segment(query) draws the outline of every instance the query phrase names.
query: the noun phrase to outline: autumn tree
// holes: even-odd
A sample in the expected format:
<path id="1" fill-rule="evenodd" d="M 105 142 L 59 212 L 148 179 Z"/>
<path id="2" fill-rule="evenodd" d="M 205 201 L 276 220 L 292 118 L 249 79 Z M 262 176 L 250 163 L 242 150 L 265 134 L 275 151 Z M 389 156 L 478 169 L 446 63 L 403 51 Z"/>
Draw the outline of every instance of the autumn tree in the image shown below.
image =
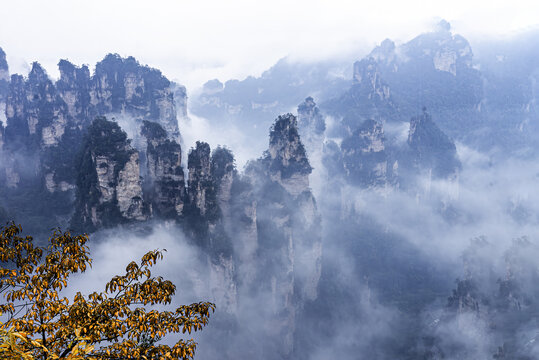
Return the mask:
<path id="1" fill-rule="evenodd" d="M 176 334 L 201 330 L 208 323 L 210 312 L 215 311 L 215 304 L 202 302 L 181 306 L 173 311 L 156 310 L 157 306 L 170 304 L 177 288 L 173 283 L 160 277 L 153 277 L 150 268 L 163 257 L 162 251 L 154 250 L 144 255 L 139 263 L 133 261 L 127 265 L 125 274 L 115 276 L 107 283 L 103 292 L 94 292 L 88 295 L 77 292 L 72 299 L 64 296 L 62 290 L 69 286 L 70 275 L 84 272 L 92 263 L 87 245 L 88 235 L 75 235 L 55 229 L 47 247 L 34 246 L 31 236 L 22 237 L 22 227 L 13 224 L 0 228 L 0 293 L 4 299 L 0 305 L 0 312 L 3 320 L 0 324 L 0 360 L 4 351 L 10 352 L 9 340 L 14 344 L 13 349 L 34 359 L 76 359 L 81 358 L 104 359 L 193 359 L 196 346 L 194 340 L 175 339 L 173 346 L 161 342 L 167 334 L 167 343 Z M 19 359 L 27 359 L 21 355 Z"/>

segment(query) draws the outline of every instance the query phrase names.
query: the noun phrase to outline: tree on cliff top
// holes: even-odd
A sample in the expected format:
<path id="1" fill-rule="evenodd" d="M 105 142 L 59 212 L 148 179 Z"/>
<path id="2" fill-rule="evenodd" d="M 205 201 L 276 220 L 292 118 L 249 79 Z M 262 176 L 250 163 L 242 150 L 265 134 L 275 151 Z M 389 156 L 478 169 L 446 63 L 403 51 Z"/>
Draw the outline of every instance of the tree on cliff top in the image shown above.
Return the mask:
<path id="1" fill-rule="evenodd" d="M 31 236 L 21 237 L 22 227 L 12 224 L 0 229 L 0 292 L 5 300 L 0 303 L 0 313 L 4 322 L 0 324 L 0 358 L 37 359 L 77 359 L 82 358 L 105 359 L 193 359 L 196 345 L 193 339 L 187 340 L 179 339 L 172 347 L 158 342 L 167 334 L 182 333 L 201 330 L 208 322 L 210 314 L 215 308 L 215 304 L 204 302 L 183 305 L 173 311 L 157 311 L 154 306 L 170 304 L 176 288 L 173 283 L 160 277 L 152 277 L 150 267 L 163 258 L 162 252 L 157 250 L 149 252 L 143 256 L 140 263 L 132 262 L 127 266 L 125 274 L 113 277 L 106 285 L 103 293 L 94 292 L 86 296 L 78 292 L 71 300 L 61 294 L 61 290 L 69 286 L 69 275 L 85 271 L 91 264 L 86 235 L 73 236 L 68 232 L 54 231 L 47 247 L 34 246 Z"/>

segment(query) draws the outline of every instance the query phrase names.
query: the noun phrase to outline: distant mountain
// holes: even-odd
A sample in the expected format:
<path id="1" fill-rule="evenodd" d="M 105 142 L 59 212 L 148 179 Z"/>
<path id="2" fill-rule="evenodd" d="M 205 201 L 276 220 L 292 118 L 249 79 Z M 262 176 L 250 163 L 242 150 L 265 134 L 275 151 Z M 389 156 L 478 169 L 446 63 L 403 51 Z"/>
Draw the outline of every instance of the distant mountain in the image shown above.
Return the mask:
<path id="1" fill-rule="evenodd" d="M 193 251 L 202 269 L 179 268 L 189 274 L 184 289 L 219 304 L 210 330 L 202 335 L 212 346 L 204 358 L 309 359 L 317 358 L 428 359 L 537 358 L 536 327 L 539 299 L 535 246 L 525 238 L 518 238 L 497 262 L 491 258 L 504 249 L 492 249 L 486 239 L 478 236 L 462 255 L 464 270 L 448 255 L 438 253 L 458 247 L 460 237 L 486 229 L 484 217 L 502 221 L 506 215 L 518 230 L 535 229 L 537 213 L 522 206 L 532 202 L 533 187 L 513 194 L 495 194 L 497 178 L 507 169 L 492 172 L 497 157 L 532 156 L 536 152 L 539 136 L 536 107 L 538 67 L 534 37 L 526 37 L 514 43 L 494 43 L 482 48 L 476 58 L 467 40 L 451 31 L 449 24 L 442 21 L 436 29 L 399 46 L 387 39 L 357 62 L 301 64 L 284 59 L 260 76 L 238 80 L 210 80 L 190 104 L 191 114 L 206 117 L 226 145 L 226 133 L 242 134 L 254 156 L 243 169 L 237 168 L 235 151 L 199 140 L 188 150 L 181 136 L 187 126 L 187 88 L 169 81 L 160 71 L 138 63 L 135 58 L 108 54 L 94 69 L 60 60 L 60 79 L 54 82 L 36 62 L 27 76 L 10 75 L 5 53 L 0 52 L 0 222 L 13 219 L 37 234 L 57 225 L 97 235 L 121 228 L 123 233 L 149 233 L 159 227 Z M 532 185 L 537 179 L 531 165 Z M 471 163 L 467 156 L 480 158 Z"/>
<path id="2" fill-rule="evenodd" d="M 443 130 L 448 132 L 450 136 L 460 136 L 465 132 L 477 127 L 480 117 L 480 104 L 483 98 L 483 80 L 480 72 L 474 68 L 472 48 L 463 37 L 451 33 L 449 24 L 442 22 L 434 32 L 423 34 L 398 47 L 390 40 L 385 40 L 368 55 L 354 64 L 353 84 L 344 94 L 322 104 L 322 109 L 331 114 L 343 118 L 343 125 L 351 132 L 364 120 L 371 119 L 386 122 L 397 122 L 406 121 L 424 107 L 434 114 Z"/>
<path id="3" fill-rule="evenodd" d="M 322 112 L 335 118 L 339 126 L 330 126 L 328 135 L 341 137 L 352 133 L 366 120 L 401 123 L 406 122 L 426 107 L 444 132 L 453 139 L 486 151 L 503 149 L 514 154 L 527 154 L 539 138 L 536 104 L 538 66 L 531 45 L 535 41 L 532 33 L 522 35 L 505 43 L 501 41 L 478 45 L 480 57 L 476 56 L 469 42 L 463 37 L 452 32 L 450 24 L 442 20 L 434 31 L 422 34 L 399 46 L 388 38 L 363 58 L 351 64 L 325 62 L 311 65 L 291 62 L 283 59 L 258 77 L 249 77 L 243 80 L 229 80 L 223 83 L 217 80 L 208 81 L 199 95 L 192 99 L 190 107 L 193 114 L 207 118 L 212 123 L 239 126 L 257 136 L 263 136 L 277 114 L 291 111 L 306 97 L 311 96 L 317 101 Z"/>
<path id="4" fill-rule="evenodd" d="M 190 110 L 196 115 L 208 118 L 213 122 L 231 121 L 253 131 L 258 135 L 267 136 L 266 132 L 274 118 L 279 114 L 293 111 L 297 105 L 307 97 L 312 96 L 318 99 L 327 99 L 344 90 L 350 83 L 350 72 L 351 68 L 349 64 L 326 62 L 304 64 L 283 58 L 259 77 L 250 76 L 242 80 L 228 80 L 224 84 L 215 79 L 207 82 L 198 96 L 192 100 Z"/>

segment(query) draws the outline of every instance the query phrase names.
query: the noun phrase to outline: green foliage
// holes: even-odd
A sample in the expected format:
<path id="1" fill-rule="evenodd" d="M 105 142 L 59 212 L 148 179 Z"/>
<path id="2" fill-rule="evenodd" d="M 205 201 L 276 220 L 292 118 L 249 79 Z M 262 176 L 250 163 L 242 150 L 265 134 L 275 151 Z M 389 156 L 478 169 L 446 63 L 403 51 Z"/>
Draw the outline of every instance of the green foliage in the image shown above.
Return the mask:
<path id="1" fill-rule="evenodd" d="M 123 58 L 117 54 L 108 54 L 103 60 L 96 65 L 95 74 L 95 81 L 99 83 L 99 79 L 103 77 L 106 78 L 112 95 L 111 100 L 112 109 L 108 110 L 114 112 L 120 112 L 126 106 L 135 112 L 141 107 L 145 108 L 149 103 L 149 114 L 140 114 L 145 116 L 148 115 L 153 119 L 158 119 L 160 115 L 160 109 L 157 101 L 158 97 L 158 93 L 170 87 L 170 82 L 159 70 L 151 68 L 147 66 L 141 66 L 134 57 Z M 125 86 L 125 80 L 127 76 L 133 74 L 138 78 L 142 79 L 141 85 L 137 86 L 133 95 L 130 101 L 126 101 L 125 96 L 126 91 Z M 174 96 L 170 92 L 169 99 L 171 102 Z"/>
<path id="2" fill-rule="evenodd" d="M 220 146 L 213 150 L 211 160 L 211 172 L 212 176 L 215 180 L 217 186 L 219 186 L 224 176 L 229 173 L 235 173 L 235 163 L 234 156 L 230 150 L 225 147 L 220 147 Z"/>
<path id="3" fill-rule="evenodd" d="M 280 171 L 282 178 L 288 178 L 296 174 L 306 175 L 312 173 L 312 168 L 309 163 L 304 146 L 301 142 L 297 127 L 297 120 L 295 116 L 291 114 L 286 114 L 278 117 L 270 130 L 270 147 L 276 147 L 276 154 L 274 159 L 270 159 L 270 153 L 264 153 L 264 162 L 269 162 L 268 166 L 270 171 L 275 172 Z M 291 157 L 286 160 L 282 157 L 284 153 L 290 153 Z"/>
<path id="4" fill-rule="evenodd" d="M 155 122 L 144 120 L 143 123 L 141 130 L 141 134 L 147 138 L 149 140 L 153 140 L 166 139 L 167 135 L 166 131 L 163 129 L 161 125 Z"/>
<path id="5" fill-rule="evenodd" d="M 85 136 L 81 150 L 77 156 L 76 181 L 77 186 L 75 208 L 75 212 L 71 224 L 74 229 L 93 231 L 95 227 L 90 220 L 90 210 L 93 206 L 101 214 L 100 218 L 104 219 L 104 226 L 112 226 L 126 221 L 121 214 L 115 201 L 100 203 L 101 192 L 99 188 L 95 157 L 102 156 L 114 164 L 113 183 L 108 185 L 113 186 L 117 185 L 119 173 L 124 167 L 135 150 L 130 147 L 130 142 L 127 138 L 127 134 L 113 121 L 109 121 L 104 117 L 97 117 L 92 123 Z"/>
<path id="6" fill-rule="evenodd" d="M 107 120 L 103 115 L 95 118 L 88 130 L 84 140 L 83 148 L 90 150 L 93 156 L 105 156 L 109 157 L 120 165 L 120 170 L 129 158 L 129 156 L 135 151 L 128 149 L 130 141 L 127 137 L 127 135 L 119 126 L 116 122 Z"/>

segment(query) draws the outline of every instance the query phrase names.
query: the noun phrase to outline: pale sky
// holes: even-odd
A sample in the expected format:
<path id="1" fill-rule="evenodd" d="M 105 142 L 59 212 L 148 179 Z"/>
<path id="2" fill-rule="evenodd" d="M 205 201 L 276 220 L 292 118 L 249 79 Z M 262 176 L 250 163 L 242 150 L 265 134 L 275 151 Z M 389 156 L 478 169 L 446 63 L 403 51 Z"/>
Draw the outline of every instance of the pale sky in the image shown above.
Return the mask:
<path id="1" fill-rule="evenodd" d="M 412 0 L 377 0 L 361 1 L 339 0 L 258 0 L 153 0 L 149 1 L 129 0 L 1 0 L 0 46 L 6 51 L 12 72 L 27 72 L 29 62 L 38 60 L 54 78 L 58 76 L 56 64 L 64 57 L 77 64 L 89 64 L 91 68 L 110 51 L 124 56 L 133 55 L 142 63 L 161 69 L 167 77 L 187 85 L 191 90 L 212 78 L 223 80 L 259 74 L 281 58 L 288 55 L 298 60 L 318 60 L 342 55 L 360 57 L 387 37 L 402 42 L 430 29 L 442 18 L 450 22 L 454 30 L 472 41 L 483 36 L 507 36 L 539 25 L 539 1 L 523 0 L 493 0 L 485 1 L 463 0 L 442 1 Z"/>

